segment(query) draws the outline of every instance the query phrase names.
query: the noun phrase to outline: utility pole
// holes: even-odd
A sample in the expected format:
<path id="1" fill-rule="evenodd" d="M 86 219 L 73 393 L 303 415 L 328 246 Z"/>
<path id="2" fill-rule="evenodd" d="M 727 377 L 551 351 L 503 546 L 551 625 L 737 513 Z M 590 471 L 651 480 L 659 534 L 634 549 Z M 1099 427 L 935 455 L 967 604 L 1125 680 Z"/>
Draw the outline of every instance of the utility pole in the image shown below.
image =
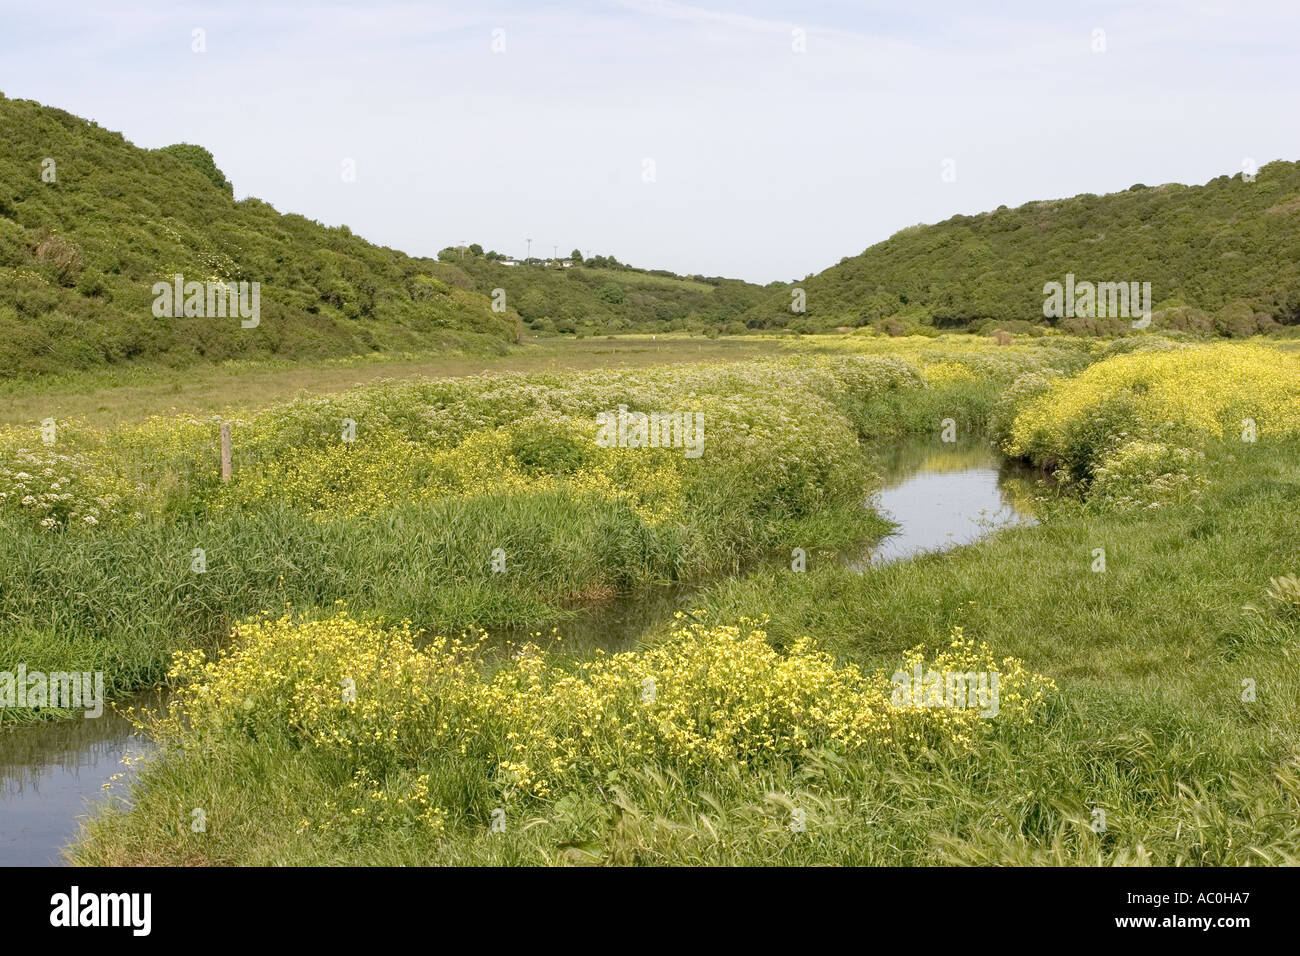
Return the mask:
<path id="1" fill-rule="evenodd" d="M 526 261 L 531 258 L 531 246 L 532 238 L 526 239 L 528 251 L 526 257 Z"/>

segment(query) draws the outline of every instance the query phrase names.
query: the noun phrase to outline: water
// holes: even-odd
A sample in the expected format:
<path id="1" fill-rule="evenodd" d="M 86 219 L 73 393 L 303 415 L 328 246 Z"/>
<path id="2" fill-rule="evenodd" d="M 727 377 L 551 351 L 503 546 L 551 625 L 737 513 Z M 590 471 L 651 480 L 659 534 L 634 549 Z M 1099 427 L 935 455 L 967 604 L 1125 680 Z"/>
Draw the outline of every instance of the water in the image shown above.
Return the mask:
<path id="1" fill-rule="evenodd" d="M 544 647 L 566 650 L 580 654 L 599 648 L 614 653 L 635 649 L 642 635 L 652 630 L 660 630 L 672 621 L 676 611 L 691 611 L 691 597 L 698 590 L 698 586 L 684 583 L 674 583 L 620 594 L 583 609 L 579 616 L 555 626 L 561 639 L 559 645 L 552 644 L 552 627 L 495 629 L 491 633 L 500 639 L 518 644 L 531 640 Z"/>
<path id="2" fill-rule="evenodd" d="M 108 707 L 99 719 L 74 719 L 0 730 L 0 865 L 60 865 L 61 851 L 77 833 L 78 821 L 96 802 L 123 796 L 131 770 L 121 761 L 144 753 L 148 746 L 126 719 Z M 872 501 L 899 526 L 893 534 L 845 560 L 857 569 L 969 543 L 1000 528 L 1034 521 L 1028 505 L 1030 495 L 1041 490 L 1034 473 L 1003 462 L 986 443 L 970 443 L 902 442 L 882 460 L 884 485 Z M 579 652 L 597 646 L 616 651 L 631 648 L 648 629 L 664 627 L 677 609 L 688 609 L 694 588 L 677 586 L 623 595 L 590 609 L 578 619 L 560 626 L 561 646 Z M 517 643 L 532 638 L 526 627 L 500 635 Z M 158 695 L 137 698 L 135 704 L 157 704 Z M 550 645 L 550 628 L 541 633 L 540 644 Z"/>
<path id="3" fill-rule="evenodd" d="M 1005 527 L 1034 523 L 1030 498 L 1044 489 L 1040 474 L 1031 469 L 1003 460 L 988 443 L 971 441 L 949 444 L 929 440 L 904 442 L 882 459 L 884 486 L 871 500 L 882 514 L 899 525 L 894 532 L 870 547 L 846 557 L 847 564 L 857 570 L 968 544 Z"/>
<path id="4" fill-rule="evenodd" d="M 76 718 L 0 729 L 0 866 L 45 866 L 62 864 L 61 848 L 68 844 L 78 831 L 78 819 L 90 811 L 92 802 L 123 796 L 133 769 L 122 762 L 142 755 L 149 746 L 125 717 L 110 705 L 99 718 Z M 153 705 L 158 695 L 149 692 L 123 704 Z"/>

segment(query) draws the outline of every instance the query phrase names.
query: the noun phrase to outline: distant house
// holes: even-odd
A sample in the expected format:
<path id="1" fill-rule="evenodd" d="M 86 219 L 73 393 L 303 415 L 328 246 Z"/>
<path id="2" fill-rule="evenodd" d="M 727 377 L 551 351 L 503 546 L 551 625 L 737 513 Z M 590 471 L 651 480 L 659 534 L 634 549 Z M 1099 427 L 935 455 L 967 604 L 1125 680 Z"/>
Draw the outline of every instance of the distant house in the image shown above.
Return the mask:
<path id="1" fill-rule="evenodd" d="M 511 266 L 516 266 L 519 264 L 518 260 L 511 258 L 504 258 L 500 260 L 500 265 Z"/>
<path id="2" fill-rule="evenodd" d="M 559 264 L 563 268 L 570 268 L 573 264 L 572 260 L 566 260 L 561 260 Z"/>

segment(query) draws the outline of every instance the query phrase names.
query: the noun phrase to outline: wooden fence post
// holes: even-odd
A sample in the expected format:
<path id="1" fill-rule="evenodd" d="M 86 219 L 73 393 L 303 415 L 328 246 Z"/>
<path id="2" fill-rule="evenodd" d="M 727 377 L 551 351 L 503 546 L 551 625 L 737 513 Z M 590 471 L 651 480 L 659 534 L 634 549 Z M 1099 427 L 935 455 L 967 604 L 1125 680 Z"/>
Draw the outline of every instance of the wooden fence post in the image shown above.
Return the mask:
<path id="1" fill-rule="evenodd" d="M 228 482 L 231 478 L 231 439 L 230 426 L 229 422 L 222 422 L 220 431 L 221 443 L 221 481 Z"/>

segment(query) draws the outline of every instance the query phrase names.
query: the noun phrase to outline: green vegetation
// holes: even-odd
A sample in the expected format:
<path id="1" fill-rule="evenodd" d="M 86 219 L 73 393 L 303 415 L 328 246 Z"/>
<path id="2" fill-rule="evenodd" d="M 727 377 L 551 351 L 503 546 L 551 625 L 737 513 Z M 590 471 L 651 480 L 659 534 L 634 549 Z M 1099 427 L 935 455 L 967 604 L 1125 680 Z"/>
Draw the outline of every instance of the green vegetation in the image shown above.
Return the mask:
<path id="1" fill-rule="evenodd" d="M 1043 324 L 1044 285 L 1073 273 L 1080 281 L 1152 283 L 1153 327 L 1209 334 L 1245 335 L 1300 321 L 1300 163 L 1278 161 L 1261 167 L 1254 182 L 1223 175 L 1203 186 L 1135 186 L 1124 192 L 1034 202 L 972 216 L 957 215 L 939 224 L 913 226 L 798 284 L 807 294 L 807 315 L 792 315 L 789 290 L 771 296 L 744 319 L 751 326 L 826 331 L 837 326 L 873 326 L 890 334 L 934 327 L 1029 331 Z M 1125 320 L 1069 318 L 1055 324 L 1079 334 L 1117 333 L 1127 328 Z"/>
<path id="2" fill-rule="evenodd" d="M 644 647 L 613 658 L 585 648 L 525 646 L 510 655 L 478 636 L 416 643 L 401 626 L 370 624 L 355 605 L 342 615 L 319 595 L 316 613 L 278 619 L 279 605 L 242 626 L 231 655 L 213 663 L 186 652 L 175 663 L 181 709 L 154 726 L 164 755 L 144 771 L 129 810 L 105 810 L 87 826 L 72 856 L 78 863 L 363 864 L 1282 864 L 1300 861 L 1300 758 L 1293 735 L 1300 708 L 1293 540 L 1300 531 L 1300 486 L 1294 473 L 1300 422 L 1274 412 L 1300 383 L 1300 359 L 1242 346 L 1174 346 L 1153 337 L 1111 346 L 1076 340 L 1004 348 L 951 337 L 895 340 L 840 340 L 843 356 L 810 361 L 794 350 L 783 376 L 834 397 L 835 415 L 814 401 L 807 417 L 880 442 L 907 433 L 937 437 L 942 416 L 1016 443 L 1033 437 L 1035 459 L 1060 458 L 1078 492 L 1040 497 L 1040 525 L 1016 528 L 955 551 L 857 573 L 814 546 L 803 574 L 779 561 L 716 581 L 696 597 L 694 618 L 646 635 Z M 1163 388 L 1176 381 L 1192 396 L 1183 424 L 1164 436 L 1197 453 L 1204 484 L 1195 499 L 1164 496 L 1158 479 L 1131 508 L 1093 493 L 1133 425 L 1149 441 L 1164 414 Z M 882 698 L 885 675 L 943 654 L 960 670 L 995 667 L 1008 676 L 1007 719 L 919 711 Z M 501 381 L 496 395 L 474 388 L 465 413 L 503 428 L 537 414 L 535 385 Z M 780 373 L 780 362 L 716 373 L 740 394 Z M 700 390 L 696 373 L 666 370 L 650 387 Z M 1094 406 L 1130 409 L 1092 432 L 1077 426 Z M 208 831 L 196 835 L 183 824 L 190 806 L 205 808 Z M 1251 371 L 1258 387 L 1224 388 L 1223 376 Z M 1262 422 L 1256 441 L 1242 441 L 1236 417 Z M 338 695 L 341 680 L 356 673 L 356 701 Z M 420 615 L 385 606 L 390 621 Z"/>
<path id="3" fill-rule="evenodd" d="M 438 282 L 431 271 L 438 264 L 367 243 L 343 227 L 329 228 L 298 215 L 283 215 L 258 199 L 233 200 L 231 187 L 206 150 L 188 143 L 151 151 L 132 146 L 121 136 L 59 110 L 0 96 L 0 377 L 31 376 L 136 363 L 182 366 L 250 358 L 310 359 L 383 351 L 481 349 L 485 344 L 516 341 L 520 329 L 517 314 L 494 312 L 487 296 Z M 156 318 L 152 285 L 180 274 L 193 281 L 260 282 L 260 324 L 244 329 L 238 319 L 197 317 Z"/>
<path id="4" fill-rule="evenodd" d="M 507 302 L 522 316 L 529 330 L 540 334 L 561 333 L 588 335 L 634 332 L 705 331 L 739 334 L 748 331 L 743 317 L 781 283 L 762 287 L 739 280 L 698 276 L 683 277 L 664 270 L 644 270 L 625 265 L 610 257 L 571 258 L 569 267 L 534 259 L 507 267 L 493 251 L 475 254 L 476 245 L 443 249 L 437 274 L 449 284 L 491 295 L 493 289 L 505 289 Z"/>
<path id="5" fill-rule="evenodd" d="M 219 481 L 218 421 L 173 416 L 103 429 L 59 421 L 54 444 L 44 444 L 39 426 L 0 428 L 0 613 L 6 629 L 0 672 L 25 661 L 31 669 L 101 669 L 116 695 L 161 678 L 172 650 L 220 640 L 234 621 L 272 607 L 311 611 L 343 599 L 360 614 L 411 618 L 424 627 L 539 626 L 573 616 L 573 606 L 666 581 L 693 581 L 804 543 L 839 548 L 879 532 L 883 524 L 858 504 L 872 471 L 856 440 L 866 403 L 921 382 L 890 358 L 793 358 L 622 371 L 486 376 L 378 385 L 251 412 L 233 422 L 234 479 Z M 597 415 L 622 405 L 634 411 L 678 410 L 703 415 L 706 454 L 689 458 L 686 447 L 606 448 L 597 444 Z M 762 387 L 778 374 L 788 382 L 784 394 L 767 398 Z M 493 571 L 499 548 L 505 569 Z M 9 709 L 0 719 L 28 716 Z"/>
<path id="6" fill-rule="evenodd" d="M 197 368 L 230 361 L 308 362 L 359 355 L 476 352 L 517 342 L 525 331 L 544 336 L 684 332 L 731 335 L 762 329 L 819 332 L 864 325 L 891 335 L 949 329 L 1042 333 L 1043 284 L 1071 273 L 1087 281 L 1150 281 L 1155 301 L 1154 328 L 1200 335 L 1247 335 L 1300 321 L 1300 164 L 1277 162 L 1263 166 L 1253 184 L 1225 175 L 1204 186 L 1135 187 L 1122 193 L 1034 203 L 907 230 L 797 285 L 807 293 L 805 313 L 792 313 L 791 283 L 768 284 L 631 267 L 612 256 L 570 253 L 568 266 L 538 258 L 507 266 L 505 255 L 473 243 L 425 260 L 369 244 L 343 227 L 328 227 L 252 198 L 234 201 L 232 186 L 204 147 L 183 143 L 151 151 L 60 110 L 0 97 L 0 376 L 25 378 L 140 367 Z M 153 284 L 179 274 L 190 281 L 260 282 L 261 321 L 252 329 L 219 317 L 155 318 Z M 1066 317 L 1056 324 L 1077 335 L 1126 331 L 1126 320 Z"/>
<path id="7" fill-rule="evenodd" d="M 369 353 L 309 363 L 282 359 L 241 360 L 179 369 L 148 365 L 106 367 L 38 378 L 0 381 L 0 424 L 38 424 L 46 418 L 72 419 L 98 425 L 115 424 L 163 414 L 203 417 L 224 413 L 237 418 L 243 409 L 279 403 L 298 396 L 337 393 L 367 382 L 479 374 L 486 371 L 505 372 L 555 371 L 673 363 L 735 361 L 781 352 L 788 337 L 757 335 L 711 339 L 682 333 L 620 337 L 616 339 L 559 337 L 538 338 L 510 348 L 499 342 L 486 342 L 483 347 L 451 351 Z"/>
<path id="8" fill-rule="evenodd" d="M 1254 182 L 1224 175 L 1203 186 L 1135 186 L 1121 193 L 1042 201 L 910 228 L 804 281 L 756 286 L 738 281 L 633 269 L 608 256 L 574 257 L 572 268 L 558 268 L 536 259 L 533 265 L 502 266 L 496 254 L 449 248 L 439 258 L 472 278 L 465 285 L 482 291 L 503 286 L 529 325 L 540 332 L 586 333 L 682 329 L 740 333 L 748 329 L 785 329 L 814 333 L 864 325 L 890 335 L 947 330 L 990 331 L 1041 334 L 1046 326 L 1082 336 L 1128 332 L 1130 320 L 1087 316 L 1043 319 L 1044 285 L 1073 274 L 1082 282 L 1151 282 L 1154 329 L 1208 336 L 1245 336 L 1300 322 L 1300 164 L 1278 161 L 1260 168 Z M 796 286 L 806 292 L 805 312 L 793 312 L 791 293 Z"/>
<path id="9" fill-rule="evenodd" d="M 1196 336 L 1242 336 L 1300 323 L 1300 163 L 1272 162 L 1257 175 L 1038 203 L 906 230 L 806 282 L 807 312 L 791 313 L 791 287 L 634 268 L 604 255 L 514 264 L 477 243 L 417 259 L 235 194 L 208 150 L 186 142 L 151 152 L 64 112 L 0 96 L 0 592 L 0 671 L 103 671 L 112 698 L 167 681 L 175 707 L 143 720 L 160 747 L 123 807 L 100 808 L 71 853 L 85 864 L 1292 864 L 1300 862 L 1300 593 L 1294 543 L 1300 533 L 1300 354 L 1293 343 L 1193 343 Z M 1055 474 L 1051 488 L 1021 478 L 1014 491 L 1041 519 L 954 551 L 860 572 L 840 560 L 889 528 L 864 501 L 877 483 L 877 458 L 950 429 Z M 1044 282 L 1079 280 L 1151 282 L 1157 334 L 1131 335 L 1127 319 L 1042 319 Z M 889 674 L 917 666 L 1002 674 L 1001 714 L 918 707 L 891 694 Z M 671 587 L 692 589 L 692 611 L 652 626 L 623 654 L 568 632 L 588 610 Z M 261 320 L 154 316 L 152 285 L 178 273 L 190 280 L 261 283 Z M 664 447 L 611 444 L 599 417 L 616 411 L 700 415 Z M 731 344 L 687 339 L 760 330 L 822 332 L 862 326 L 848 336 L 750 336 Z M 221 423 L 232 425 L 234 475 L 219 478 Z M 0 724 L 73 716 L 4 706 Z M 206 832 L 186 827 L 192 807 L 205 809 Z M 566 351 L 551 336 L 591 337 Z"/>

